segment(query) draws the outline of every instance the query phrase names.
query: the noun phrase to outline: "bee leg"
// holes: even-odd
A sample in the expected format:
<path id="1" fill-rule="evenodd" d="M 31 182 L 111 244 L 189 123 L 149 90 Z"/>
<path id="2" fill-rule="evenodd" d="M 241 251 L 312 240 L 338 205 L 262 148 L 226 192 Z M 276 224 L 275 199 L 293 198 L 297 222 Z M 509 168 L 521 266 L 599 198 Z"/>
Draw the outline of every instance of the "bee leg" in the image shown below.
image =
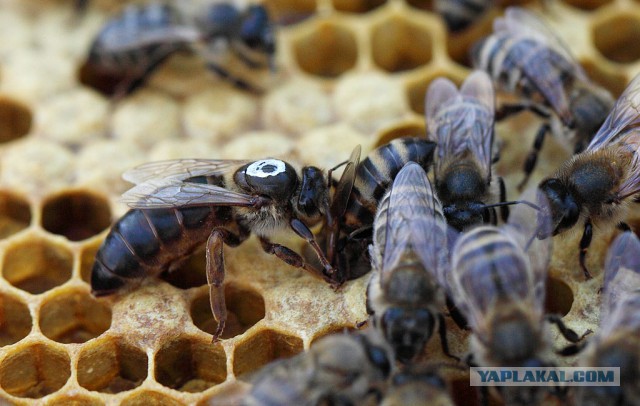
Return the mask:
<path id="1" fill-rule="evenodd" d="M 587 280 L 592 278 L 592 277 L 585 264 L 587 250 L 590 245 L 592 238 L 592 224 L 589 219 L 585 224 L 584 230 L 579 246 L 580 250 L 579 255 L 579 262 L 580 266 L 583 271 L 584 275 Z"/>
<path id="2" fill-rule="evenodd" d="M 219 76 L 226 81 L 230 83 L 235 87 L 256 94 L 263 94 L 264 90 L 258 88 L 241 78 L 234 75 L 229 71 L 227 69 L 216 63 L 210 61 L 205 64 L 207 68 L 215 73 Z"/>
<path id="3" fill-rule="evenodd" d="M 160 51 L 159 55 L 154 55 L 147 63 L 143 70 L 139 73 L 133 76 L 127 78 L 117 85 L 111 99 L 111 103 L 115 105 L 117 101 L 121 100 L 145 84 L 153 71 L 154 71 L 174 53 L 165 51 Z"/>
<path id="4" fill-rule="evenodd" d="M 513 103 L 505 104 L 501 105 L 499 109 L 495 113 L 495 117 L 496 121 L 500 121 L 513 115 L 518 114 L 526 110 L 532 112 L 542 118 L 549 118 L 550 114 L 548 110 L 538 104 L 534 104 L 526 102 L 522 102 L 518 103 Z"/>
<path id="5" fill-rule="evenodd" d="M 230 246 L 237 246 L 247 237 L 243 233 L 239 236 L 232 233 L 222 228 L 214 228 L 207 241 L 206 250 L 206 274 L 210 297 L 210 304 L 213 315 L 218 325 L 213 335 L 213 342 L 218 341 L 224 329 L 227 317 L 227 312 L 224 293 L 224 280 L 225 272 L 223 247 L 225 243 Z"/>
<path id="6" fill-rule="evenodd" d="M 506 189 L 504 181 L 502 177 L 498 177 L 499 193 L 499 198 L 501 203 L 506 202 L 507 200 L 507 196 Z M 502 220 L 505 224 L 508 220 L 509 214 L 509 207 L 505 205 L 500 207 L 500 216 Z"/>
<path id="7" fill-rule="evenodd" d="M 451 353 L 449 348 L 448 341 L 446 333 L 446 326 L 444 317 L 441 312 L 438 316 L 438 330 L 441 344 L 444 354 L 451 358 L 457 360 L 455 361 L 460 361 L 460 358 L 452 354 Z"/>
<path id="8" fill-rule="evenodd" d="M 592 330 L 587 330 L 581 337 L 573 330 L 567 327 L 564 323 L 559 315 L 555 314 L 549 314 L 545 316 L 547 321 L 556 325 L 564 338 L 573 343 L 576 343 L 580 341 L 587 335 L 592 333 Z"/>
<path id="9" fill-rule="evenodd" d="M 314 235 L 304 223 L 298 219 L 294 218 L 290 221 L 290 226 L 297 235 L 306 240 L 308 244 L 312 247 L 324 269 L 322 273 L 324 277 L 335 278 L 336 271 L 325 256 L 319 245 L 316 240 Z"/>
<path id="10" fill-rule="evenodd" d="M 550 131 L 550 125 L 547 123 L 543 123 L 540 127 L 537 133 L 531 150 L 528 154 L 525 161 L 523 169 L 524 171 L 524 177 L 522 181 L 517 185 L 517 190 L 522 191 L 528 180 L 536 165 L 538 156 L 543 144 L 546 133 Z"/>

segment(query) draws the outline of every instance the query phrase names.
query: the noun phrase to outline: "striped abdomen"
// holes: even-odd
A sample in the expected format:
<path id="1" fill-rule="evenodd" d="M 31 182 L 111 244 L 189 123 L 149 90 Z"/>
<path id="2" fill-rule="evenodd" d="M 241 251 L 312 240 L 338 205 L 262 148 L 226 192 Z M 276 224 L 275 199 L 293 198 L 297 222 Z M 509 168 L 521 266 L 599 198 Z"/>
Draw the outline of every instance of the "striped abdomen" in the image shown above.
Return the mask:
<path id="1" fill-rule="evenodd" d="M 354 185 L 345 213 L 342 220 L 341 231 L 350 232 L 367 225 L 372 225 L 378 204 L 402 167 L 410 161 L 417 162 L 427 173 L 432 163 L 436 143 L 423 138 L 403 137 L 392 141 L 371 152 L 358 166 Z"/>

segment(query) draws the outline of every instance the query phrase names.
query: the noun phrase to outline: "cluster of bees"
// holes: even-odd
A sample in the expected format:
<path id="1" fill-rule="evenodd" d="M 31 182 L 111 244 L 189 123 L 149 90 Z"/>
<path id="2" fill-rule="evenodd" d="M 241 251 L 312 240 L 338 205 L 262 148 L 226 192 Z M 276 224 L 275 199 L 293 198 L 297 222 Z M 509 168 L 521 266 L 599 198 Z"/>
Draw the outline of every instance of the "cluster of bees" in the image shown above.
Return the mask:
<path id="1" fill-rule="evenodd" d="M 311 165 L 298 170 L 283 160 L 268 158 L 255 161 L 186 159 L 147 163 L 124 173 L 124 178 L 136 185 L 122 196 L 132 209 L 113 226 L 97 254 L 91 277 L 92 292 L 97 296 L 112 294 L 139 279 L 173 270 L 202 243 L 206 245 L 206 271 L 212 312 L 218 324 L 212 339 L 220 339 L 227 316 L 224 294 L 224 245 L 234 247 L 256 234 L 264 251 L 320 277 L 337 290 L 346 281 L 371 273 L 366 297 L 371 326 L 364 331 L 327 336 L 298 356 L 269 365 L 252 378 L 253 385 L 242 402 L 247 405 L 316 404 L 360 404 L 368 400 L 384 404 L 452 404 L 438 369 L 475 366 L 498 367 L 540 367 L 553 365 L 548 326 L 553 323 L 572 345 L 560 352 L 565 355 L 581 352 L 581 366 L 620 366 L 621 386 L 584 388 L 573 395 L 578 404 L 638 405 L 640 369 L 640 242 L 623 222 L 640 189 L 640 77 L 635 78 L 616 102 L 607 91 L 592 83 L 561 40 L 534 14 L 520 8 L 509 8 L 494 24 L 494 32 L 475 46 L 471 54 L 476 69 L 459 88 L 443 77 L 432 82 L 426 94 L 427 137 L 402 137 L 380 147 L 361 160 L 358 146 L 347 160 L 326 172 Z M 252 87 L 214 61 L 215 47 L 224 46 L 250 66 L 263 66 L 275 53 L 272 26 L 263 7 L 254 5 L 243 10 L 221 3 L 202 15 L 202 24 L 182 24 L 171 7 L 157 4 L 131 8 L 104 28 L 93 45 L 88 61 L 106 70 L 127 72 L 122 91 L 126 93 L 143 83 L 149 72 L 176 49 L 191 48 L 204 55 L 207 66 L 243 88 Z M 624 231 L 611 245 L 605 264 L 604 303 L 600 332 L 579 334 L 567 327 L 557 315 L 544 314 L 544 295 L 552 237 L 582 226 L 578 260 L 586 279 L 592 277 L 584 262 L 595 226 L 615 225 Z M 508 201 L 503 181 L 494 175 L 492 165 L 498 160 L 494 123 L 526 109 L 544 118 L 524 167 L 524 178 L 518 188 L 524 189 L 547 132 L 573 147 L 576 153 L 553 174 L 515 200 Z M 566 388 L 501 387 L 497 390 L 505 404 L 537 404 L 550 394 L 566 400 Z M 447 313 L 472 332 L 469 355 L 462 361 L 449 351 L 444 318 Z M 436 329 L 451 364 L 434 367 L 416 363 Z M 305 240 L 309 248 L 306 256 L 271 240 L 282 230 L 290 230 Z M 519 103 L 496 106 L 496 90 L 518 95 Z M 336 181 L 331 172 L 341 166 L 344 172 Z M 443 12 L 455 5 L 469 2 L 447 2 Z M 321 231 L 310 231 L 321 222 Z"/>

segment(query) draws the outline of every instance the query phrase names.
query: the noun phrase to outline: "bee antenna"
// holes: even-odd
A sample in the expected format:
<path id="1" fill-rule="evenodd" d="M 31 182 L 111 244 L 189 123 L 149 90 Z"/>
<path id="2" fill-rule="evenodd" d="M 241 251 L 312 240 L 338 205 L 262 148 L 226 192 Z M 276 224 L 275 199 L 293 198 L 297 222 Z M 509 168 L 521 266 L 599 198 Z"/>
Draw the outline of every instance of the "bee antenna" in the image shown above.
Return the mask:
<path id="1" fill-rule="evenodd" d="M 541 211 L 541 208 L 537 205 L 531 202 L 524 200 L 515 200 L 517 201 L 502 202 L 491 204 L 489 204 L 485 205 L 485 208 L 489 208 L 505 206 L 519 204 L 524 204 L 538 211 Z"/>

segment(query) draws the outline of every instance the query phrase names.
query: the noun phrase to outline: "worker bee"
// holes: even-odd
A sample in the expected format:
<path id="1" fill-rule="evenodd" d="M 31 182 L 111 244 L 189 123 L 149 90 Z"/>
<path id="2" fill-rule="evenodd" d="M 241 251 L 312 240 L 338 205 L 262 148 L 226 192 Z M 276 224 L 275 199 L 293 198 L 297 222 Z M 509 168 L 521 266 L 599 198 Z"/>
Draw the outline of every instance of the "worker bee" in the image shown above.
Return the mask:
<path id="1" fill-rule="evenodd" d="M 454 302 L 465 316 L 473 332 L 470 344 L 474 364 L 485 367 L 537 367 L 552 366 L 549 334 L 545 320 L 556 324 L 565 338 L 576 343 L 581 337 L 566 327 L 557 315 L 544 315 L 545 282 L 550 253 L 551 239 L 541 240 L 535 238 L 537 230 L 546 229 L 546 224 L 536 224 L 536 210 L 526 205 L 518 205 L 511 214 L 509 223 L 502 226 L 482 225 L 463 233 L 452 248 L 451 268 L 440 277 L 441 283 L 445 285 Z M 505 404 L 537 404 L 543 394 L 529 387 L 501 387 Z M 543 198 L 535 206 L 543 206 Z M 524 198 L 531 203 L 536 200 Z"/>
<path id="2" fill-rule="evenodd" d="M 492 181 L 491 167 L 493 158 L 495 97 L 492 83 L 488 75 L 482 71 L 474 71 L 464 82 L 459 91 L 450 80 L 443 78 L 434 79 L 427 92 L 425 106 L 425 112 L 429 138 L 437 142 L 437 149 L 434 174 L 436 191 L 443 204 L 444 213 L 449 225 L 460 231 L 472 225 L 496 221 L 494 207 L 501 206 L 503 220 L 507 220 L 508 214 L 507 206 L 518 202 L 506 202 L 506 191 L 502 179 L 498 177 L 498 184 Z M 500 203 L 495 202 L 497 196 L 499 187 Z"/>
<path id="3" fill-rule="evenodd" d="M 359 277 L 370 271 L 371 261 L 368 255 L 368 247 L 372 241 L 372 228 L 378 204 L 400 170 L 410 161 L 415 162 L 427 171 L 431 167 L 436 143 L 423 138 L 415 137 L 401 137 L 393 140 L 389 143 L 377 148 L 355 167 L 355 173 L 348 178 L 353 178 L 353 182 L 343 182 L 345 187 L 337 189 L 331 204 L 333 208 L 331 218 L 335 219 L 332 223 L 325 227 L 322 233 L 326 248 L 327 257 L 340 274 L 338 279 L 342 281 Z"/>
<path id="4" fill-rule="evenodd" d="M 559 140 L 569 146 L 573 146 L 575 153 L 581 152 L 588 145 L 599 126 L 603 123 L 615 101 L 607 90 L 593 83 L 555 32 L 533 13 L 519 7 L 511 7 L 506 10 L 504 17 L 495 20 L 493 33 L 478 43 L 472 50 L 471 55 L 474 67 L 487 71 L 500 89 L 516 95 L 522 99 L 520 103 L 503 106 L 498 113 L 499 118 L 527 109 L 546 119 L 538 131 L 532 148 L 524 163 L 524 178 L 517 187 L 521 189 L 526 183 L 535 166 L 546 133 L 552 130 Z"/>
<path id="5" fill-rule="evenodd" d="M 440 202 L 435 195 L 424 169 L 415 163 L 409 162 L 400 171 L 385 196 L 381 199 L 375 219 L 373 243 L 370 247 L 373 271 L 367 289 L 367 312 L 374 317 L 374 325 L 380 329 L 393 350 L 397 360 L 404 363 L 410 361 L 420 354 L 434 331 L 438 328 L 444 352 L 449 354 L 446 336 L 444 318 L 439 309 L 444 305 L 444 298 L 437 281 L 438 272 L 448 266 L 447 227 Z"/>
<path id="6" fill-rule="evenodd" d="M 227 314 L 224 299 L 224 268 L 223 245 L 236 246 L 243 242 L 252 232 L 258 236 L 263 250 L 278 257 L 290 265 L 303 269 L 321 277 L 336 287 L 335 271 L 325 257 L 308 226 L 318 223 L 330 208 L 329 185 L 326 175 L 317 167 L 305 166 L 299 175 L 290 163 L 275 159 L 263 159 L 255 161 L 227 160 L 183 159 L 146 163 L 125 173 L 122 177 L 137 185 L 123 194 L 122 201 L 133 208 L 113 226 L 96 255 L 91 277 L 92 293 L 97 296 L 111 294 L 132 280 L 176 269 L 185 258 L 206 241 L 206 274 L 210 292 L 210 302 L 214 318 L 219 323 L 213 337 L 216 341 L 224 329 Z M 307 241 L 318 257 L 322 269 L 313 266 L 292 250 L 269 240 L 276 232 L 288 229 L 292 230 Z M 361 150 L 356 147 L 347 165 L 349 169 L 356 165 Z"/>
<path id="7" fill-rule="evenodd" d="M 604 226 L 617 223 L 624 220 L 628 201 L 640 192 L 640 133 L 636 130 L 640 123 L 639 105 L 640 101 L 640 75 L 634 78 L 617 101 L 608 117 L 585 150 L 564 163 L 553 176 L 544 180 L 539 184 L 539 188 L 549 201 L 549 205 L 540 217 L 550 216 L 552 225 L 550 233 L 539 232 L 539 238 L 544 238 L 562 233 L 574 227 L 580 220 L 584 225 L 582 237 L 580 243 L 579 262 L 587 280 L 591 276 L 585 265 L 586 252 L 592 240 L 593 225 Z"/>
<path id="8" fill-rule="evenodd" d="M 475 22 L 488 10 L 493 6 L 494 1 L 490 0 L 434 0 L 434 9 L 444 20 L 450 32 L 455 32 L 464 30 Z"/>
<path id="9" fill-rule="evenodd" d="M 363 333 L 335 334 L 321 338 L 311 346 L 309 350 L 292 358 L 275 362 L 262 369 L 252 380 L 252 389 L 241 403 L 246 406 L 305 405 L 353 405 L 367 404 L 368 399 L 372 404 L 376 404 L 393 369 L 394 361 L 390 350 L 373 329 Z"/>
<path id="10" fill-rule="evenodd" d="M 275 51 L 275 42 L 273 26 L 263 5 L 250 5 L 242 9 L 231 3 L 218 3 L 210 5 L 195 16 L 190 16 L 178 7 L 164 3 L 151 3 L 146 5 L 128 5 L 120 15 L 108 21 L 94 39 L 89 51 L 86 68 L 99 77 L 116 78 L 119 82 L 115 89 L 116 96 L 127 95 L 145 83 L 153 71 L 170 56 L 179 51 L 194 51 L 203 58 L 207 67 L 240 88 L 254 89 L 253 85 L 227 71 L 222 60 L 231 54 L 250 69 L 272 65 Z"/>
<path id="11" fill-rule="evenodd" d="M 580 363 L 586 367 L 620 367 L 620 386 L 610 386 L 580 387 L 578 391 L 578 405 L 601 405 L 605 404 L 626 405 L 640 405 L 640 243 L 637 236 L 631 232 L 625 232 L 616 238 L 609 250 L 605 264 L 603 305 L 600 318 L 600 330 L 587 344 Z"/>
<path id="12" fill-rule="evenodd" d="M 447 383 L 438 373 L 437 369 L 429 366 L 419 366 L 411 365 L 403 370 L 398 372 L 391 377 L 391 381 L 380 406 L 402 406 L 406 405 L 417 406 L 453 406 L 454 403 L 450 396 Z"/>

